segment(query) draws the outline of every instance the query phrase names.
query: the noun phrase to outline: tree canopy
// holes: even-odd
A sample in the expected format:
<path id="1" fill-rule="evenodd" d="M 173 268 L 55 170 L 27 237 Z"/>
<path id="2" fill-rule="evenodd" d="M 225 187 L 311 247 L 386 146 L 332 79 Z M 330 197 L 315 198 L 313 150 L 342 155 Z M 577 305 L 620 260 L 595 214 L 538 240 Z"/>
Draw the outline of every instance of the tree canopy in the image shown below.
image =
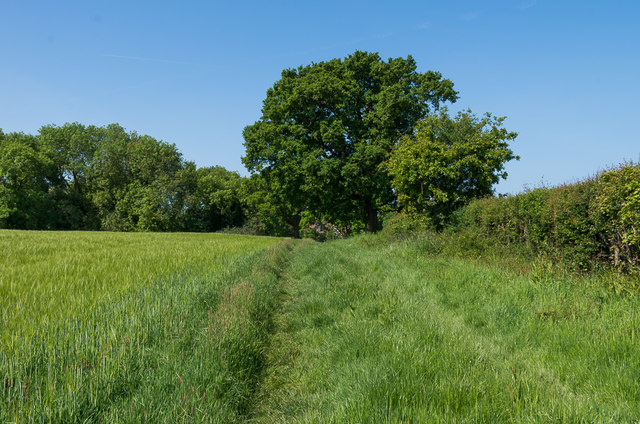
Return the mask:
<path id="1" fill-rule="evenodd" d="M 430 116 L 418 123 L 414 131 L 401 138 L 385 166 L 392 178 L 392 185 L 398 196 L 399 206 L 411 212 L 426 213 L 438 224 L 443 222 L 453 211 L 473 199 L 493 194 L 493 185 L 507 176 L 504 166 L 506 162 L 518 158 L 509 147 L 508 142 L 517 138 L 517 133 L 508 131 L 502 127 L 504 117 L 496 118 L 487 113 L 480 118 L 468 111 L 458 113 L 454 118 L 450 117 L 445 109 L 438 115 Z"/>
<path id="2" fill-rule="evenodd" d="M 216 231 L 228 227 L 241 227 L 246 219 L 243 198 L 243 178 L 238 174 L 219 167 L 196 169 L 195 164 L 184 160 L 174 144 L 169 144 L 149 136 L 126 131 L 117 124 L 100 127 L 69 123 L 62 126 L 49 125 L 42 127 L 37 135 L 27 135 L 20 133 L 0 134 L 0 228 L 68 230 L 165 231 Z"/>
<path id="3" fill-rule="evenodd" d="M 246 152 L 243 161 L 250 172 L 259 172 L 272 192 L 286 201 L 298 219 L 302 212 L 309 212 L 332 222 L 362 220 L 368 231 L 376 231 L 379 208 L 395 200 L 389 177 L 380 167 L 401 135 L 409 132 L 418 121 L 439 108 L 446 101 L 454 102 L 458 97 L 452 82 L 443 78 L 440 73 L 431 71 L 419 73 L 413 57 L 382 60 L 378 54 L 358 51 L 344 59 L 335 59 L 283 71 L 281 79 L 270 88 L 264 101 L 260 120 L 244 129 Z"/>

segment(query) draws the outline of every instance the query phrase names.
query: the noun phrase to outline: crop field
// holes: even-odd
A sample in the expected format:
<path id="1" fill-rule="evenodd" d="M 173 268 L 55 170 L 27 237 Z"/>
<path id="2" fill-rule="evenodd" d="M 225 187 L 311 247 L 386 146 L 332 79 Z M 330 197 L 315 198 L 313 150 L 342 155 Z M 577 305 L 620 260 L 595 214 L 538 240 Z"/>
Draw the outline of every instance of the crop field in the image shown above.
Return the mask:
<path id="1" fill-rule="evenodd" d="M 226 410 L 219 405 L 228 393 L 222 387 L 234 378 L 222 362 L 211 358 L 225 350 L 220 341 L 211 339 L 213 324 L 207 321 L 216 314 L 218 303 L 240 278 L 246 278 L 243 288 L 247 293 L 264 287 L 253 287 L 250 273 L 263 262 L 264 250 L 278 242 L 276 238 L 210 234 L 113 233 L 0 231 L 0 422 L 103 422 L 178 421 L 183 417 L 198 417 L 205 422 L 225 416 Z M 195 408 L 205 396 L 211 406 L 196 413 Z M 224 311 L 216 317 L 223 319 Z"/>

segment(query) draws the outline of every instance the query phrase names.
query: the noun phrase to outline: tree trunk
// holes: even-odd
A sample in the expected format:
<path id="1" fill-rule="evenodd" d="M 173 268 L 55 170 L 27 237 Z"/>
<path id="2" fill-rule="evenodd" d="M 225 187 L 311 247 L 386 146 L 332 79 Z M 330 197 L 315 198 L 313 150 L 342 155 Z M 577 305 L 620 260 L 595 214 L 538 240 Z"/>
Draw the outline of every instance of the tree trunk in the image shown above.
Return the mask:
<path id="1" fill-rule="evenodd" d="M 291 237 L 294 238 L 299 239 L 300 237 L 300 223 L 301 219 L 300 215 L 294 215 L 285 220 L 286 225 L 291 233 Z"/>
<path id="2" fill-rule="evenodd" d="M 369 233 L 377 232 L 378 220 L 378 211 L 373 205 L 372 199 L 367 199 L 365 206 L 367 217 L 367 221 L 365 231 Z"/>

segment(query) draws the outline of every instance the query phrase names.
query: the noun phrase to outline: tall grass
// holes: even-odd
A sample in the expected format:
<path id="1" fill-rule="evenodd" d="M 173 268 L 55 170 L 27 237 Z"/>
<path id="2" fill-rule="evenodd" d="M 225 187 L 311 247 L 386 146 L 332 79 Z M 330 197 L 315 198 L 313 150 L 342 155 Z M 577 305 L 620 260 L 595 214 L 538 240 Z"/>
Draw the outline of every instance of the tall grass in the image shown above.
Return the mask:
<path id="1" fill-rule="evenodd" d="M 183 234 L 39 233 L 2 231 L 0 235 L 0 305 L 2 318 L 0 353 L 0 422 L 233 422 L 243 415 L 255 380 L 260 370 L 270 315 L 277 297 L 278 272 L 284 259 L 285 247 L 275 248 L 265 260 L 264 249 L 277 243 L 278 239 L 222 235 Z"/>
<path id="2" fill-rule="evenodd" d="M 638 362 L 640 319 L 638 296 L 617 294 L 596 277 L 572 277 L 540 259 L 518 273 L 507 270 L 502 263 L 492 264 L 443 254 L 437 239 L 414 238 L 397 241 L 374 236 L 322 244 L 309 243 L 294 252 L 284 285 L 288 294 L 276 322 L 265 378 L 256 405 L 254 422 L 357 423 L 418 422 L 637 422 L 640 418 L 640 366 Z"/>

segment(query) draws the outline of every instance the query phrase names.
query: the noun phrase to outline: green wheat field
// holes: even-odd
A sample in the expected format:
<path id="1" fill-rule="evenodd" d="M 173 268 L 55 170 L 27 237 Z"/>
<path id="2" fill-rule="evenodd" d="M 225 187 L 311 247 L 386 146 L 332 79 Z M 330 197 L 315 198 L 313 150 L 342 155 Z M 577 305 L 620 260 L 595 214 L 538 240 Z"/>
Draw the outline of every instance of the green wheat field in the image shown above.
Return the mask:
<path id="1" fill-rule="evenodd" d="M 231 390 L 242 391 L 241 384 L 234 384 L 235 377 L 227 358 L 220 359 L 227 349 L 235 351 L 230 355 L 243 355 L 232 346 L 239 341 L 218 336 L 211 319 L 222 296 L 241 278 L 251 279 L 251 270 L 262 261 L 266 249 L 279 241 L 275 238 L 223 235 L 149 233 L 55 232 L 0 231 L 0 394 L 0 422 L 175 422 L 197 416 L 202 423 L 217 419 L 225 422 L 236 400 Z M 243 329 L 256 340 L 249 339 L 247 349 L 259 341 L 260 328 Z"/>

